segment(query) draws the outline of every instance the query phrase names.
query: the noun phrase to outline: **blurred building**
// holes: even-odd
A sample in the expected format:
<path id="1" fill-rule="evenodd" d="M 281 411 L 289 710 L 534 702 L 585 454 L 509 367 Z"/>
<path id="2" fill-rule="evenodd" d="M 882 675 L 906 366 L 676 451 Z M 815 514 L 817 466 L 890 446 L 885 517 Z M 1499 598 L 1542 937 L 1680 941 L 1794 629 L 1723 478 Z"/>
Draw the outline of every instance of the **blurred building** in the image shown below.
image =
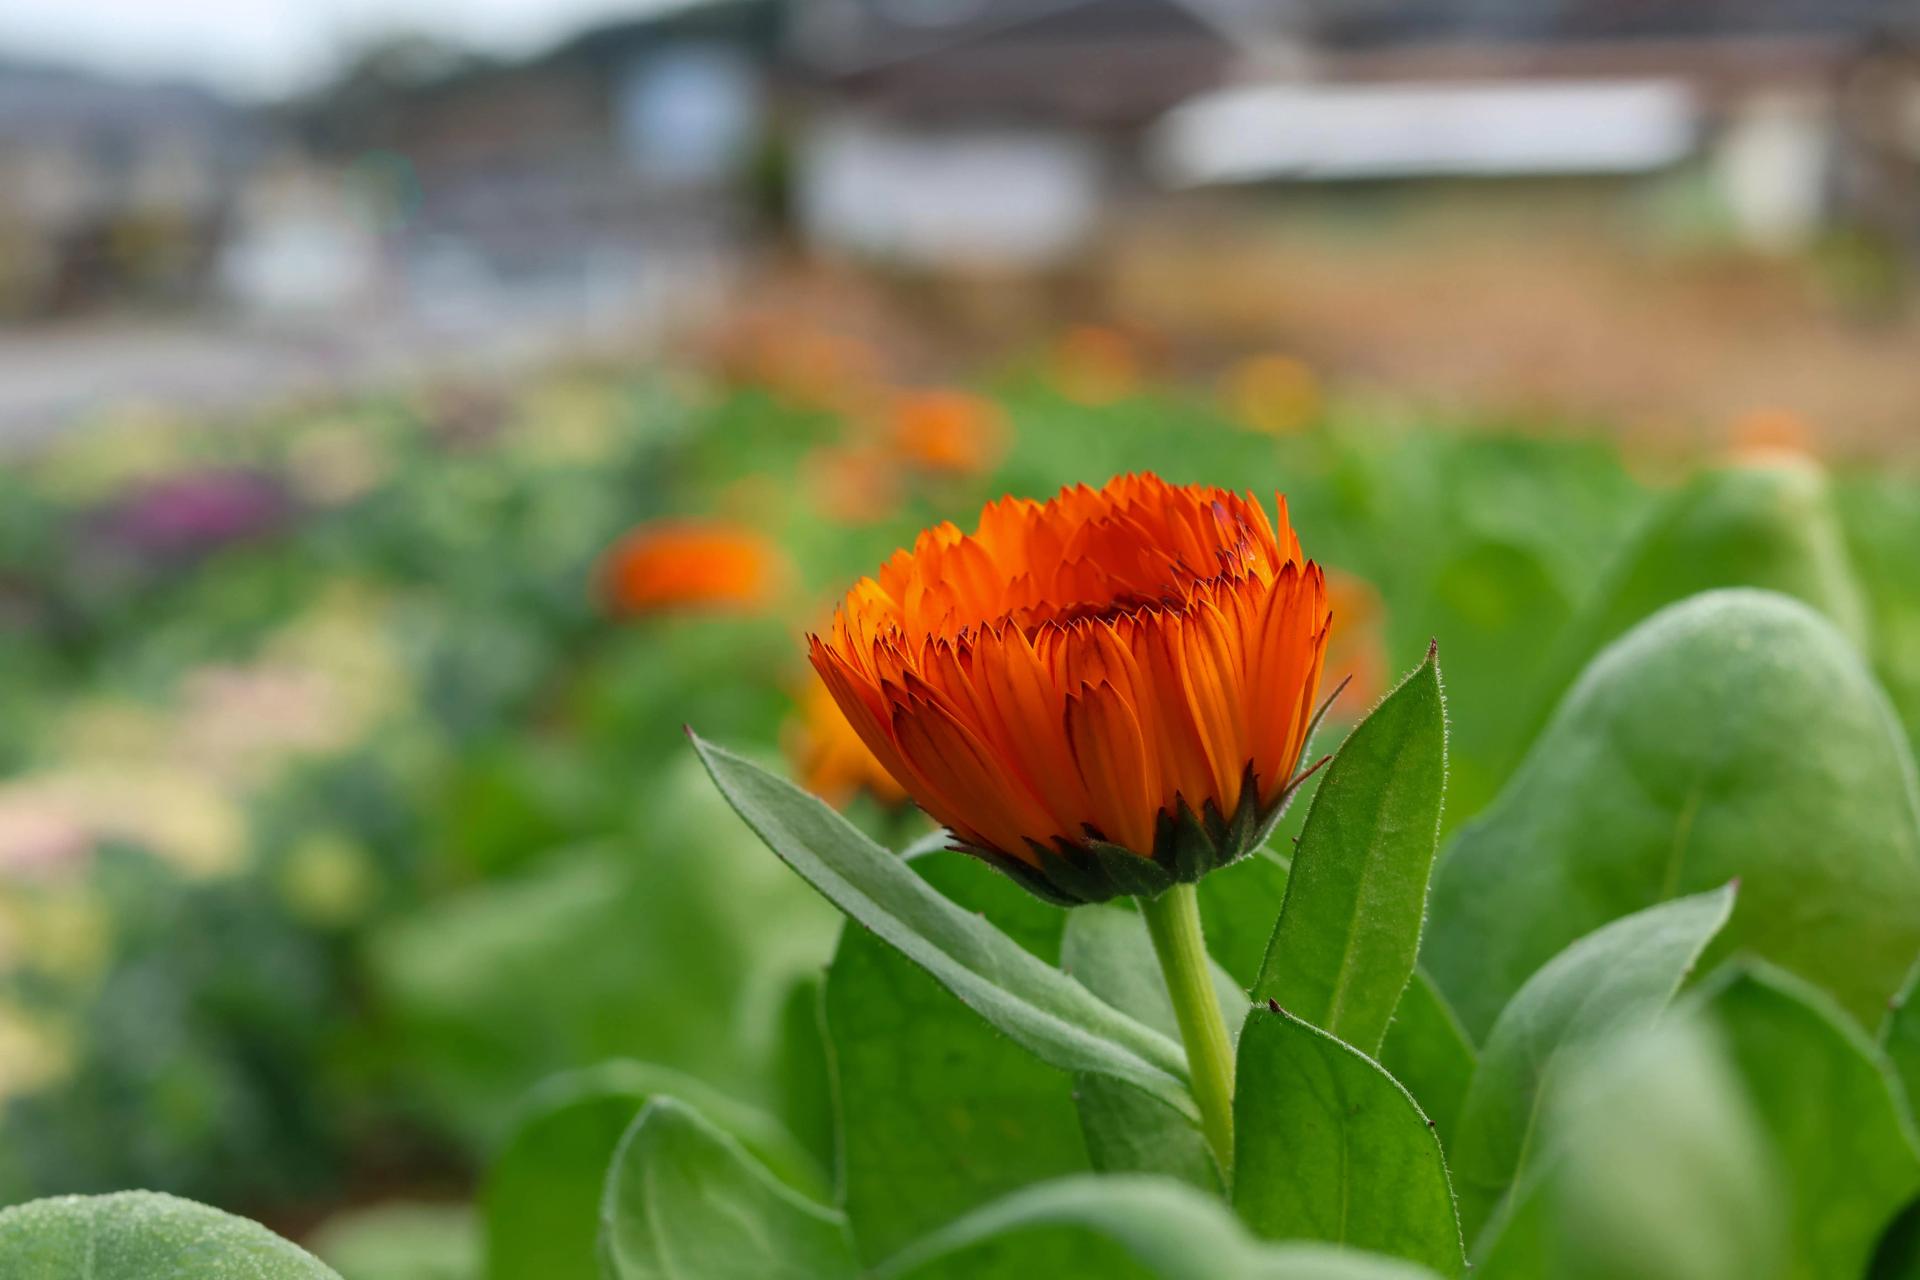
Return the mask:
<path id="1" fill-rule="evenodd" d="M 375 51 L 297 116 L 314 148 L 348 166 L 383 197 L 385 223 L 414 288 L 430 301 L 457 308 L 507 289 L 523 301 L 546 295 L 558 306 L 627 306 L 635 292 L 719 271 L 737 255 L 763 199 L 761 167 L 776 89 L 779 6 L 760 0 L 715 0 L 591 29 L 538 57 L 501 64 L 415 43 Z"/>
<path id="2" fill-rule="evenodd" d="M 82 74 L 0 62 L 0 315 L 67 310 L 103 298 L 174 298 L 191 295 L 216 246 L 234 183 L 249 163 L 258 129 L 245 115 L 204 92 L 182 87 L 133 85 Z"/>
<path id="3" fill-rule="evenodd" d="M 1251 0 L 799 0 L 791 46 L 814 91 L 814 109 L 796 153 L 796 205 L 805 230 L 817 244 L 911 263 L 1005 268 L 1048 264 L 1085 246 L 1110 202 L 1144 187 L 1142 139 L 1162 113 L 1234 76 L 1251 51 L 1288 35 L 1290 5 Z"/>

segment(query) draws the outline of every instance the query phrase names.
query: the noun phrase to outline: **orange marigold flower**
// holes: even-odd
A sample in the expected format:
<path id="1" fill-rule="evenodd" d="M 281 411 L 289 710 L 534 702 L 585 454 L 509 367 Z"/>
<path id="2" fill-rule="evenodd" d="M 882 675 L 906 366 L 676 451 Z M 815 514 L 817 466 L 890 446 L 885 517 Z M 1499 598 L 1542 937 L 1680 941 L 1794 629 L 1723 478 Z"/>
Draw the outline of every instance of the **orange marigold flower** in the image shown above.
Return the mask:
<path id="1" fill-rule="evenodd" d="M 822 680 L 812 679 L 798 698 L 798 715 L 787 727 L 783 743 L 802 784 L 836 807 L 844 807 L 861 788 L 886 804 L 898 804 L 906 800 L 906 793 L 874 756 L 843 715 Z"/>
<path id="2" fill-rule="evenodd" d="M 1075 903 L 1164 890 L 1241 856 L 1259 844 L 1297 784 L 1331 624 L 1324 575 L 1302 552 L 1281 504 L 1277 523 L 1252 496 L 1131 474 L 1097 489 L 1071 487 L 1045 503 L 1007 497 L 987 506 L 971 536 L 945 522 L 851 589 L 826 637 L 810 636 L 811 660 L 852 726 L 892 776 L 969 851 L 986 858 L 1047 899 Z"/>
<path id="3" fill-rule="evenodd" d="M 1005 419 L 995 404 L 978 396 L 955 390 L 928 390 L 902 394 L 895 399 L 889 419 L 890 437 L 895 448 L 910 462 L 927 470 L 960 473 L 979 473 L 992 467 L 1004 449 L 1006 433 Z"/>
<path id="4" fill-rule="evenodd" d="M 611 548 L 600 566 L 601 589 L 609 607 L 616 613 L 631 615 L 690 607 L 758 611 L 771 605 L 784 577 L 784 561 L 775 547 L 754 531 L 730 524 L 688 520 L 664 520 L 636 527 Z"/>

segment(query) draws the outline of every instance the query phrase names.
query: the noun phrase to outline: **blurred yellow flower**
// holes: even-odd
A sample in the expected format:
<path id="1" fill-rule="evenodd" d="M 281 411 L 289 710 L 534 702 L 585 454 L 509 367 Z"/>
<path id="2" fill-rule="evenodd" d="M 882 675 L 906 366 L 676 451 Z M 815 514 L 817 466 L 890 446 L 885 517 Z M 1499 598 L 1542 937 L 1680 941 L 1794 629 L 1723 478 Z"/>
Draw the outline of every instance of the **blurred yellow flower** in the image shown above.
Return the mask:
<path id="1" fill-rule="evenodd" d="M 636 528 L 615 544 L 603 558 L 599 574 L 602 597 L 610 610 L 623 616 L 690 608 L 761 612 L 772 606 L 787 575 L 784 558 L 766 538 L 748 528 L 716 521 L 662 520 Z"/>
<path id="2" fill-rule="evenodd" d="M 336 832 L 309 833 L 287 854 L 276 878 L 281 895 L 295 916 L 315 926 L 336 927 L 353 922 L 364 914 L 377 892 L 377 878 L 365 848 Z"/>
<path id="3" fill-rule="evenodd" d="M 783 734 L 783 746 L 802 785 L 836 807 L 843 807 L 863 788 L 885 804 L 896 805 L 906 800 L 906 792 L 877 759 L 849 723 L 823 681 L 816 674 L 797 697 L 796 715 L 788 721 Z"/>
<path id="4" fill-rule="evenodd" d="M 392 475 L 394 464 L 390 453 L 369 424 L 342 417 L 302 428 L 290 442 L 287 457 L 287 480 L 296 497 L 319 508 L 346 505 L 372 491 Z"/>
<path id="5" fill-rule="evenodd" d="M 1231 371 L 1226 390 L 1228 408 L 1238 422 L 1249 429 L 1273 435 L 1289 434 L 1301 430 L 1318 416 L 1322 402 L 1319 380 L 1312 369 L 1302 361 L 1286 355 L 1270 354 L 1245 359 Z"/>
<path id="6" fill-rule="evenodd" d="M 902 392 L 894 397 L 887 413 L 887 437 L 894 450 L 911 464 L 929 471 L 973 474 L 991 470 L 1005 450 L 1008 430 L 1004 414 L 995 403 L 977 395 L 950 388 Z"/>

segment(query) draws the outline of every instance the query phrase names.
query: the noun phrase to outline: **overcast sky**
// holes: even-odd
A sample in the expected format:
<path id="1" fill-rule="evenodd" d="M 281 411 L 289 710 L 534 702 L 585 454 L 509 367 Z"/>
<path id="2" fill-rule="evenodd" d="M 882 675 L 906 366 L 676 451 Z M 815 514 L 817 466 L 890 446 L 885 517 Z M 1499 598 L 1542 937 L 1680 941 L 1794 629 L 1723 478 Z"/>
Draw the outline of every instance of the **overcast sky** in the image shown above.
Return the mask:
<path id="1" fill-rule="evenodd" d="M 590 20 L 663 8 L 676 0 L 0 0 L 0 56 L 57 62 L 146 77 L 186 78 L 249 96 L 272 96 L 309 85 L 328 71 L 344 52 L 379 35 L 396 31 L 422 31 L 451 37 L 496 52 L 524 52 L 551 42 Z"/>

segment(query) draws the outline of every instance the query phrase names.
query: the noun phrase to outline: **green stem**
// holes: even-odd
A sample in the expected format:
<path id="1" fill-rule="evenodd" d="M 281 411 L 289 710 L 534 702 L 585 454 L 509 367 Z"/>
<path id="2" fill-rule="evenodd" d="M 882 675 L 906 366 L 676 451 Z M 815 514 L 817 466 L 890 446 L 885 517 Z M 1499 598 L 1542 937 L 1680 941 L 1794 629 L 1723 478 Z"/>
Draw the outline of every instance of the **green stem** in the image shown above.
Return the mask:
<path id="1" fill-rule="evenodd" d="M 1195 885 L 1180 882 L 1157 897 L 1139 899 L 1172 1002 L 1187 1054 L 1191 1086 L 1202 1117 L 1202 1125 L 1224 1177 L 1230 1177 L 1232 1171 L 1234 1062 L 1230 1039 L 1213 980 L 1201 926 Z"/>

